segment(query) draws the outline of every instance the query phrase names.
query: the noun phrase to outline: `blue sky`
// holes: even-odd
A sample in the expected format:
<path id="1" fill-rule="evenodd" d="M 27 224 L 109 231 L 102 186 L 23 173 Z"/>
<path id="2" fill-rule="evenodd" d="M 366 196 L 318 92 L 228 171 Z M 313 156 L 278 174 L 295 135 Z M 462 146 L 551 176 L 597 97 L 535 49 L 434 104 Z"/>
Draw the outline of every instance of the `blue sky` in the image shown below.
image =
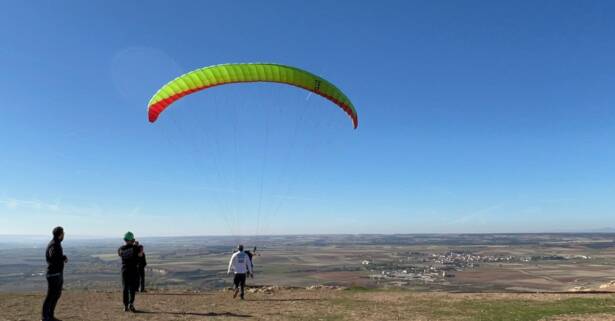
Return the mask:
<path id="1" fill-rule="evenodd" d="M 608 1 L 312 1 L 306 2 L 270 1 L 170 2 L 156 1 L 55 2 L 24 1 L 4 4 L 0 17 L 0 93 L 0 234 L 47 234 L 54 225 L 62 225 L 73 235 L 115 236 L 129 229 L 140 235 L 173 235 L 329 233 L 504 232 L 571 231 L 615 226 L 615 150 L 612 143 L 615 132 L 615 3 Z M 358 109 L 360 124 L 355 132 L 345 114 L 327 101 L 297 89 L 278 85 L 236 85 L 216 88 L 184 98 L 166 111 L 155 125 L 147 122 L 145 105 L 159 86 L 184 72 L 216 63 L 263 61 L 295 65 L 326 77 L 346 92 Z"/>

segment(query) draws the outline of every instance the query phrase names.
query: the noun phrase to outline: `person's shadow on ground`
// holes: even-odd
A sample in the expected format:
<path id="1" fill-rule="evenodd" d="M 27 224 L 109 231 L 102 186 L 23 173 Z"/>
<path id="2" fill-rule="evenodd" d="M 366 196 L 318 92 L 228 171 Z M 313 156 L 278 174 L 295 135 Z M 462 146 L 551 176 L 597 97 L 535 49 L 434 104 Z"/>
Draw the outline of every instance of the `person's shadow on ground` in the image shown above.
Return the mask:
<path id="1" fill-rule="evenodd" d="M 251 315 L 238 314 L 230 312 L 223 312 L 219 313 L 213 312 L 208 312 L 204 313 L 198 312 L 176 312 L 156 311 L 152 311 L 138 310 L 134 313 L 147 314 L 156 314 L 179 315 L 199 316 L 216 317 L 227 317 L 246 318 L 250 318 L 253 316 Z"/>

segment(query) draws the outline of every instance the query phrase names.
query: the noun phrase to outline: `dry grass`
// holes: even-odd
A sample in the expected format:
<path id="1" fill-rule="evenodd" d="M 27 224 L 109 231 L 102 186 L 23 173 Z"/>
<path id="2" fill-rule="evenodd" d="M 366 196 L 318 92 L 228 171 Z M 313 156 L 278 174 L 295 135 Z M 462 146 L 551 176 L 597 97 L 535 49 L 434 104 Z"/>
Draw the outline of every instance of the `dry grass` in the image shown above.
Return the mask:
<path id="1" fill-rule="evenodd" d="M 277 290 L 270 294 L 260 293 L 249 293 L 246 301 L 232 300 L 230 292 L 155 292 L 138 295 L 136 305 L 141 312 L 136 314 L 123 312 L 120 292 L 67 291 L 63 296 L 57 310 L 57 316 L 66 321 L 95 321 L 149 320 L 153 321 L 172 320 L 448 320 L 529 320 L 538 321 L 615 320 L 615 294 L 477 294 L 419 293 L 406 291 L 353 289 L 349 290 L 318 290 L 288 289 Z M 42 294 L 0 294 L 0 321 L 39 320 L 41 303 L 43 298 Z"/>

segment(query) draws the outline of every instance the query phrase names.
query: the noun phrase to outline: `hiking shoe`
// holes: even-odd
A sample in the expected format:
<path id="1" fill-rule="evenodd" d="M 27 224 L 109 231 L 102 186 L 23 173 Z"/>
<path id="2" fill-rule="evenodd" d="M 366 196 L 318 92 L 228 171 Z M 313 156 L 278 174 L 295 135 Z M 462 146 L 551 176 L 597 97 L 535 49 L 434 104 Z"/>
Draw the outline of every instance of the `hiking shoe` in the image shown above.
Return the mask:
<path id="1" fill-rule="evenodd" d="M 124 307 L 124 312 L 128 312 L 129 311 L 129 307 L 127 306 Z"/>
<path id="2" fill-rule="evenodd" d="M 134 313 L 135 311 L 136 313 L 136 307 L 135 309 L 134 305 L 130 304 L 132 305 L 129 305 L 129 310 Z"/>

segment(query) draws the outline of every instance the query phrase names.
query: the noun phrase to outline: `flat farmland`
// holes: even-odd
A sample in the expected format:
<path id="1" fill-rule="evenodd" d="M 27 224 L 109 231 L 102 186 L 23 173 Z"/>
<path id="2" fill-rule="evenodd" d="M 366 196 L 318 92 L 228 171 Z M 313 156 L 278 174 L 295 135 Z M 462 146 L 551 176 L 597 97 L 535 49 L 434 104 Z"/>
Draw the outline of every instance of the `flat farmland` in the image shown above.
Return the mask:
<path id="1" fill-rule="evenodd" d="M 148 286 L 153 289 L 185 289 L 204 290 L 230 287 L 230 280 L 226 272 L 229 258 L 238 241 L 250 248 L 258 247 L 254 257 L 255 277 L 248 283 L 258 286 L 307 287 L 313 285 L 372 288 L 401 288 L 426 291 L 465 292 L 518 292 L 609 291 L 615 288 L 611 282 L 615 280 L 615 236 L 610 234 L 479 234 L 473 235 L 327 235 L 246 237 L 241 239 L 230 237 L 158 238 L 142 238 L 149 263 L 146 272 Z M 78 241 L 65 241 L 65 251 L 71 260 L 66 268 L 66 287 L 70 289 L 117 289 L 120 284 L 120 263 L 115 250 L 122 244 L 110 239 Z M 35 291 L 44 288 L 44 261 L 42 255 L 45 242 L 39 241 L 28 244 L 5 244 L 0 247 L 0 291 Z"/>

